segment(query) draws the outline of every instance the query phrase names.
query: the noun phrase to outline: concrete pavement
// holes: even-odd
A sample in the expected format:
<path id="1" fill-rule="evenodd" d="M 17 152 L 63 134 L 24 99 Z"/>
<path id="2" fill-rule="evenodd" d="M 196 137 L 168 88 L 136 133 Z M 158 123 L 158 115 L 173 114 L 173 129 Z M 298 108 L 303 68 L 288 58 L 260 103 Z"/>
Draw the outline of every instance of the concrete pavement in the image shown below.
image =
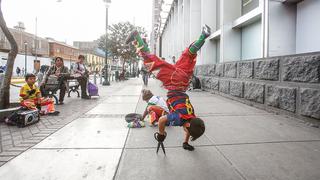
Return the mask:
<path id="1" fill-rule="evenodd" d="M 194 152 L 182 150 L 183 132 L 181 127 L 170 127 L 166 129 L 168 136 L 164 143 L 166 147 L 167 156 L 160 152 L 156 154 L 156 142 L 153 137 L 153 132 L 158 131 L 156 127 L 147 127 L 139 129 L 128 129 L 124 120 L 124 115 L 135 111 L 142 114 L 146 104 L 140 99 L 140 92 L 143 87 L 140 79 L 132 79 L 120 84 L 116 87 L 103 88 L 109 91 L 100 92 L 109 94 L 90 110 L 17 157 L 0 167 L 0 179 L 14 180 L 19 179 L 96 179 L 206 179 L 291 179 L 316 180 L 320 179 L 320 130 L 309 126 L 301 120 L 274 114 L 258 109 L 215 95 L 205 92 L 188 92 L 196 114 L 206 121 L 206 130 L 205 135 L 192 144 L 196 147 Z M 150 79 L 148 88 L 156 94 L 165 96 L 165 91 L 161 89 L 158 82 Z"/>

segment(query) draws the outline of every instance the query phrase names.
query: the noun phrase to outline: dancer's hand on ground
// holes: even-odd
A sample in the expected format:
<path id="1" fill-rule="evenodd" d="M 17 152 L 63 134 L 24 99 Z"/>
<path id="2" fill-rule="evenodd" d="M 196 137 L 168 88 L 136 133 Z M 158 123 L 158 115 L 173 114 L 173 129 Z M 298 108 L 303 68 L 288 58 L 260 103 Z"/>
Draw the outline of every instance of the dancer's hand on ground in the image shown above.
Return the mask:
<path id="1" fill-rule="evenodd" d="M 163 134 L 163 135 L 159 133 L 155 133 L 155 139 L 159 142 L 163 142 L 164 141 L 166 137 L 166 133 Z"/>

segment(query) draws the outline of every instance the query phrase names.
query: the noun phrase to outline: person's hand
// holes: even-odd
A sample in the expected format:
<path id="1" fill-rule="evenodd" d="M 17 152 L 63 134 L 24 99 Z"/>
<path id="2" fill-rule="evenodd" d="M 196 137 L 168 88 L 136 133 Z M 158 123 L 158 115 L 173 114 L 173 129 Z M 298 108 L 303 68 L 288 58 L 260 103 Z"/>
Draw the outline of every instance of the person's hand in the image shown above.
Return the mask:
<path id="1" fill-rule="evenodd" d="M 37 90 L 33 89 L 29 91 L 27 91 L 27 92 L 29 96 L 33 95 L 36 91 Z"/>
<path id="2" fill-rule="evenodd" d="M 163 135 L 157 132 L 154 134 L 155 139 L 159 142 L 163 142 L 165 140 L 166 136 L 166 131 Z"/>

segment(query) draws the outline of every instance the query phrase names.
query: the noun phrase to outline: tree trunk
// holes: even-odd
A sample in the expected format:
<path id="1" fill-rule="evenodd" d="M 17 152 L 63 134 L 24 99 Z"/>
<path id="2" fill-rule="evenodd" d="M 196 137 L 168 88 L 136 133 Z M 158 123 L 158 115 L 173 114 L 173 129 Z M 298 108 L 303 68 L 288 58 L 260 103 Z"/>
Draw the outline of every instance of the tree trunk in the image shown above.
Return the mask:
<path id="1" fill-rule="evenodd" d="M 6 23 L 3 16 L 1 2 L 2 4 L 2 0 L 0 0 L 0 27 L 3 32 L 5 36 L 8 40 L 10 44 L 11 48 L 10 53 L 9 51 L 8 58 L 6 68 L 5 75 L 1 84 L 0 91 L 0 109 L 8 108 L 10 104 L 10 87 L 13 69 L 15 59 L 18 52 L 18 47 L 16 42 L 14 38 L 7 27 Z"/>

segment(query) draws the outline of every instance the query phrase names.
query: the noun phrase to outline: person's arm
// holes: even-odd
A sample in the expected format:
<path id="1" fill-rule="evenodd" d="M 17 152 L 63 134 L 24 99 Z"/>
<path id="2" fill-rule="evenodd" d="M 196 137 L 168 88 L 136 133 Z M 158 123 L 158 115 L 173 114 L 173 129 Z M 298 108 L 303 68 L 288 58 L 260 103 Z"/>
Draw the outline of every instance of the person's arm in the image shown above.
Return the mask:
<path id="1" fill-rule="evenodd" d="M 39 86 L 45 85 L 47 83 L 48 79 L 48 78 L 50 75 L 52 71 L 53 67 L 50 67 L 44 74 L 43 78 Z"/>
<path id="2" fill-rule="evenodd" d="M 76 63 L 73 68 L 74 73 L 82 74 L 80 70 L 79 69 L 79 63 Z"/>
<path id="3" fill-rule="evenodd" d="M 142 116 L 142 120 L 144 120 L 148 113 L 148 107 L 147 107 L 144 112 Z"/>
<path id="4" fill-rule="evenodd" d="M 185 141 L 184 142 L 188 143 L 189 142 L 190 134 L 185 125 L 184 124 L 183 128 L 185 132 Z"/>
<path id="5" fill-rule="evenodd" d="M 23 100 L 25 100 L 29 98 L 29 96 L 26 92 L 24 88 L 25 87 L 21 87 L 19 95 Z"/>

